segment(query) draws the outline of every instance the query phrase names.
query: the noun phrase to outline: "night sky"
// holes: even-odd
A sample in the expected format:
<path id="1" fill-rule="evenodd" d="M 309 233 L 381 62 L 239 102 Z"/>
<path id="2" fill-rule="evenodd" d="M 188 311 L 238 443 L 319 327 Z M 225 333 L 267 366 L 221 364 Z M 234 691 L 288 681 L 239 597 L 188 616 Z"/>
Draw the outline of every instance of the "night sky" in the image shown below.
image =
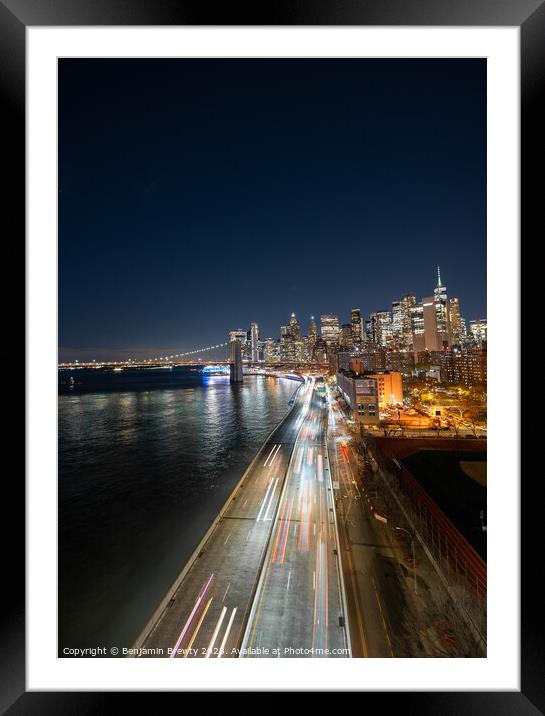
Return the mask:
<path id="1" fill-rule="evenodd" d="M 227 330 L 259 321 L 262 337 L 277 335 L 294 310 L 306 334 L 310 315 L 332 312 L 348 323 L 353 306 L 365 313 L 391 308 L 391 301 L 411 291 L 420 299 L 434 290 L 437 263 L 450 296 L 458 296 L 465 319 L 486 317 L 486 64 L 484 60 L 95 60 L 59 60 L 59 356 L 61 360 L 151 357 L 225 341 Z"/>

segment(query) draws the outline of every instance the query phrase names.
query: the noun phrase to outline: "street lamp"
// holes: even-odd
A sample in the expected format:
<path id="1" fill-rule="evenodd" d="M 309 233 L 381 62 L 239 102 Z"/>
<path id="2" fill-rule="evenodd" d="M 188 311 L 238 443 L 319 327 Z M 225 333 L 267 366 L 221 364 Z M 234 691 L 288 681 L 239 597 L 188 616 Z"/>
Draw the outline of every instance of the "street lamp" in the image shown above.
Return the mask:
<path id="1" fill-rule="evenodd" d="M 414 549 L 414 536 L 407 530 L 401 527 L 396 526 L 396 527 L 392 528 L 396 531 L 401 531 L 406 533 L 410 537 L 411 541 L 411 548 L 413 565 L 414 585 L 415 594 L 417 594 L 416 566 L 415 556 Z"/>

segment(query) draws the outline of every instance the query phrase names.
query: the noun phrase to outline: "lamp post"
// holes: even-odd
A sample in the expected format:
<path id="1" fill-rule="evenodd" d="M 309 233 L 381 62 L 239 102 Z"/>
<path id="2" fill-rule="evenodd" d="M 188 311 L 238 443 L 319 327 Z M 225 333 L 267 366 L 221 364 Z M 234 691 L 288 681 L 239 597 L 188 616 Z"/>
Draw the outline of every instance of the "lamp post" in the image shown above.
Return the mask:
<path id="1" fill-rule="evenodd" d="M 415 594 L 417 594 L 416 566 L 414 548 L 414 538 L 412 534 L 407 530 L 401 527 L 396 526 L 396 527 L 392 528 L 396 531 L 401 531 L 406 533 L 410 537 L 411 541 L 411 548 L 413 565 L 414 585 Z"/>

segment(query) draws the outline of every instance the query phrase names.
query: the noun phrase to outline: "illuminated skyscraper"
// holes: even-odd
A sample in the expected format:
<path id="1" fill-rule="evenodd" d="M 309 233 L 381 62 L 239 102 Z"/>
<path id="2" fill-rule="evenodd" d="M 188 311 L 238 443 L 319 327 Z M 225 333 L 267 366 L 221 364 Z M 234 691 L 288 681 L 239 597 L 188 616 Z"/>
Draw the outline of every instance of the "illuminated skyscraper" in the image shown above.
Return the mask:
<path id="1" fill-rule="evenodd" d="M 449 300 L 450 334 L 450 345 L 458 345 L 462 340 L 462 326 L 459 299 L 454 297 Z"/>
<path id="2" fill-rule="evenodd" d="M 253 363 L 259 362 L 259 328 L 257 322 L 252 322 L 250 327 L 251 341 L 251 359 Z"/>
<path id="3" fill-rule="evenodd" d="M 361 312 L 360 308 L 353 308 L 351 314 L 352 338 L 353 344 L 358 345 L 362 344 L 363 338 L 363 334 Z"/>
<path id="4" fill-rule="evenodd" d="M 479 319 L 477 320 L 470 321 L 470 332 L 472 337 L 475 342 L 481 344 L 487 341 L 487 319 Z"/>
<path id="5" fill-rule="evenodd" d="M 317 325 L 315 321 L 314 316 L 311 316 L 311 321 L 309 327 L 309 331 L 308 335 L 309 339 L 309 343 L 313 346 L 316 342 L 318 335 Z"/>
<path id="6" fill-rule="evenodd" d="M 340 336 L 339 319 L 337 315 L 331 314 L 324 314 L 320 316 L 321 330 L 321 335 L 323 340 L 328 348 L 331 346 L 338 345 Z"/>
<path id="7" fill-rule="evenodd" d="M 450 327 L 449 306 L 446 287 L 441 282 L 440 268 L 438 265 L 437 270 L 437 285 L 434 291 L 434 295 L 433 300 L 435 305 L 437 338 L 438 350 L 448 346 L 450 343 Z M 427 350 L 435 350 L 431 348 Z"/>
<path id="8" fill-rule="evenodd" d="M 414 294 L 410 293 L 404 295 L 401 300 L 402 314 L 402 321 L 403 325 L 402 332 L 402 341 L 405 346 L 409 346 L 413 343 L 412 338 L 413 333 L 412 326 L 412 316 L 411 312 L 412 308 L 416 306 L 416 298 Z"/>
<path id="9" fill-rule="evenodd" d="M 299 337 L 300 333 L 300 331 L 297 320 L 294 312 L 291 314 L 290 323 L 290 334 L 295 338 Z"/>
<path id="10" fill-rule="evenodd" d="M 351 323 L 347 324 L 343 324 L 341 329 L 340 340 L 340 346 L 345 350 L 351 350 L 354 344 L 353 340 L 352 325 Z"/>

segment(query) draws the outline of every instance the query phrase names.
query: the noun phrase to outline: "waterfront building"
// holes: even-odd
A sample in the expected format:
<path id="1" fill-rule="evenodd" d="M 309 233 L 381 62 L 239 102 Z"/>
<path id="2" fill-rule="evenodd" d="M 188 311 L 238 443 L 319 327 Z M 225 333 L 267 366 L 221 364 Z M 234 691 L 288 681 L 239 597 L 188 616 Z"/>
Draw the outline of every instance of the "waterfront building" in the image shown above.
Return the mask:
<path id="1" fill-rule="evenodd" d="M 270 337 L 265 339 L 263 347 L 263 357 L 264 361 L 269 362 L 276 362 L 280 361 L 280 341 Z"/>

